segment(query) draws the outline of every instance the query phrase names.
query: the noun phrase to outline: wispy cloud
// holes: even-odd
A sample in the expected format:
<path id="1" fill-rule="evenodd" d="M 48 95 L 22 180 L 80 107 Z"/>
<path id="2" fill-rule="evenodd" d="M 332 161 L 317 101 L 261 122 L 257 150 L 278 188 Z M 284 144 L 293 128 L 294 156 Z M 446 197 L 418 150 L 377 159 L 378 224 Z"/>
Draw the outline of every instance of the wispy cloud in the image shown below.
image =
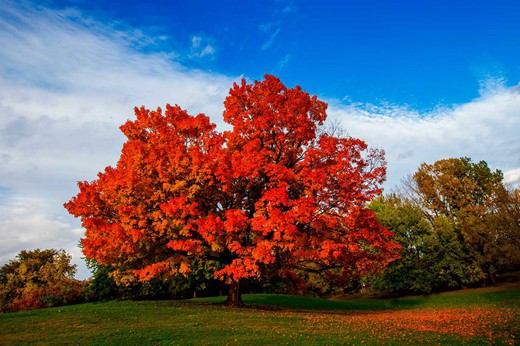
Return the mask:
<path id="1" fill-rule="evenodd" d="M 261 48 L 262 50 L 266 50 L 270 48 L 274 43 L 276 38 L 282 29 L 278 28 L 272 32 L 266 42 L 262 44 Z"/>
<path id="2" fill-rule="evenodd" d="M 260 48 L 263 51 L 269 50 L 277 41 L 282 29 L 286 24 L 290 18 L 294 18 L 297 11 L 297 7 L 293 0 L 278 0 L 274 6 L 271 19 L 267 21 L 260 24 L 259 29 L 262 34 L 266 36 L 264 41 Z"/>
<path id="3" fill-rule="evenodd" d="M 475 161 L 485 160 L 491 167 L 503 170 L 506 182 L 512 183 L 520 179 L 520 137 L 518 133 L 520 126 L 520 93 L 514 88 L 507 88 L 501 83 L 494 83 L 480 98 L 468 103 L 452 107 L 443 107 L 427 113 L 419 113 L 406 107 L 387 105 L 380 107 L 356 104 L 345 106 L 333 101 L 329 109 L 330 119 L 339 121 L 351 136 L 362 138 L 370 145 L 385 149 L 388 163 L 388 180 L 386 187 L 391 188 L 399 183 L 401 178 L 416 171 L 421 162 L 431 163 L 444 158 L 468 156 Z"/>
<path id="4" fill-rule="evenodd" d="M 291 59 L 291 55 L 290 54 L 286 54 L 278 63 L 278 68 L 281 69 L 282 69 L 287 66 Z"/>
<path id="5" fill-rule="evenodd" d="M 193 57 L 199 58 L 208 57 L 213 57 L 215 54 L 215 49 L 211 44 L 204 42 L 208 40 L 209 39 L 204 39 L 203 37 L 195 35 L 196 36 L 192 36 L 191 41 L 191 52 L 190 56 Z"/>
<path id="6" fill-rule="evenodd" d="M 279 0 L 277 1 L 279 8 L 278 6 L 277 11 L 281 12 L 283 14 L 292 14 L 296 12 L 297 12 L 298 7 L 297 6 L 293 0 Z"/>

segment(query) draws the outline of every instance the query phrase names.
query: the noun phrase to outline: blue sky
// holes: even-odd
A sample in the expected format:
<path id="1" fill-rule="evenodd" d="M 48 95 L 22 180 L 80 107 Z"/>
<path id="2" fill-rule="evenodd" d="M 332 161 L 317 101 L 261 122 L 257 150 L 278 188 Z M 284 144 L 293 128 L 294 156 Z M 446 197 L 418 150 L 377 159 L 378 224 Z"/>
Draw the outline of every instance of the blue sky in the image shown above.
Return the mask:
<path id="1" fill-rule="evenodd" d="M 516 1 L 230 1 L 159 1 L 149 2 L 72 0 L 66 1 L 0 0 L 0 264 L 5 263 L 23 249 L 60 247 L 71 253 L 82 277 L 88 276 L 77 244 L 83 233 L 80 223 L 64 210 L 63 204 L 77 193 L 76 181 L 95 179 L 98 172 L 117 162 L 124 139 L 117 127 L 133 116 L 133 107 L 143 105 L 152 108 L 175 102 L 192 113 L 205 112 L 222 130 L 226 125 L 222 122 L 223 101 L 232 84 L 243 77 L 251 81 L 262 78 L 265 73 L 276 74 L 289 88 L 297 84 L 329 104 L 329 123 L 336 122 L 350 135 L 365 140 L 369 146 L 385 149 L 389 172 L 384 188 L 389 191 L 423 162 L 431 163 L 442 158 L 469 156 L 475 161 L 484 160 L 494 169 L 502 169 L 507 184 L 520 184 L 520 24 L 520 2 Z"/>
<path id="2" fill-rule="evenodd" d="M 175 52 L 182 63 L 189 67 L 215 71 L 233 76 L 243 74 L 256 79 L 261 78 L 264 73 L 273 73 L 291 85 L 300 84 L 318 94 L 353 102 L 389 103 L 406 104 L 419 109 L 430 109 L 440 104 L 449 105 L 467 102 L 478 96 L 481 81 L 490 78 L 503 78 L 508 85 L 515 85 L 520 79 L 520 26 L 517 21 L 520 14 L 520 2 L 516 1 L 368 1 L 162 1 L 140 2 L 118 1 L 65 1 L 54 4 L 59 7 L 74 6 L 99 19 L 118 22 L 121 27 L 130 26 L 164 39 L 142 48 Z M 193 49 L 193 37 L 200 37 L 200 46 Z M 207 47 L 211 47 L 211 51 L 200 55 L 195 54 Z"/>

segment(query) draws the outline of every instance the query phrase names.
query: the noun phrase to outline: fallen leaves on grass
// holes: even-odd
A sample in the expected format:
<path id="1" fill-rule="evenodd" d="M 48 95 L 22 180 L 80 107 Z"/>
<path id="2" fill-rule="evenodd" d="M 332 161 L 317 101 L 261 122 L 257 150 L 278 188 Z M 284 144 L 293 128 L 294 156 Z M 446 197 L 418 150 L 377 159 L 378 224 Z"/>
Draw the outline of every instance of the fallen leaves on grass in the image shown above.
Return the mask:
<path id="1" fill-rule="evenodd" d="M 507 344 L 514 344 L 518 342 L 520 314 L 519 309 L 505 308 L 496 309 L 492 308 L 449 308 L 445 309 L 421 309 L 365 312 L 357 312 L 346 314 L 336 314 L 332 315 L 320 314 L 306 315 L 309 324 L 314 326 L 317 332 L 322 332 L 327 329 L 347 327 L 354 330 L 380 337 L 389 336 L 412 337 L 417 338 L 421 332 L 428 333 L 437 333 L 457 335 L 465 338 L 480 337 L 488 339 L 490 342 L 498 340 Z"/>

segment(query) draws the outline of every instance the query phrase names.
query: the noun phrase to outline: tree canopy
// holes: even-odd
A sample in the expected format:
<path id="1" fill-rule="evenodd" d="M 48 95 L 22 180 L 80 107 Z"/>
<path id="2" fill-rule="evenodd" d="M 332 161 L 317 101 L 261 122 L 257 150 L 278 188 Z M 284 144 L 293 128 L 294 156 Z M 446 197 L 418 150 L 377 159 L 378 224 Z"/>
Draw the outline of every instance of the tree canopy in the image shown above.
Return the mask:
<path id="1" fill-rule="evenodd" d="M 310 273 L 328 281 L 344 282 L 382 268 L 397 257 L 396 249 L 400 246 L 391 240 L 392 233 L 378 223 L 374 213 L 365 204 L 380 193 L 386 170 L 383 150 L 369 150 L 363 140 L 337 136 L 324 130 L 327 105 L 298 87 L 288 89 L 275 77 L 266 75 L 264 80 L 251 83 L 234 84 L 225 101 L 224 120 L 232 129 L 221 133 L 205 114 L 191 115 L 176 105 L 153 111 L 143 107 L 135 109 L 136 119 L 128 121 L 120 127 L 127 139 L 116 167 L 108 167 L 92 182 L 83 181 L 78 184 L 80 192 L 64 205 L 70 213 L 81 219 L 86 232 L 81 242 L 84 254 L 101 265 L 110 265 L 118 269 L 113 273 L 120 283 L 190 274 L 194 258 L 211 263 L 215 277 L 231 285 L 228 303 L 235 306 L 241 303 L 239 287 L 240 280 L 276 275 L 302 281 Z"/>

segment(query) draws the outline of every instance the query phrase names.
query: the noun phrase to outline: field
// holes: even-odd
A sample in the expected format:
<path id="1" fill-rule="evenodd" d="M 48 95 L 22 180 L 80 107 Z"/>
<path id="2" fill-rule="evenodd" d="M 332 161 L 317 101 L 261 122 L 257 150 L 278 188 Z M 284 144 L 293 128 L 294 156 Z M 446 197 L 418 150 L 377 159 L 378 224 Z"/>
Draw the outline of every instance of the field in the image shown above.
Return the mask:
<path id="1" fill-rule="evenodd" d="M 213 344 L 265 345 L 302 344 L 306 345 L 359 344 L 510 344 L 520 344 L 520 284 L 510 284 L 497 287 L 474 289 L 424 296 L 408 297 L 396 299 L 362 298 L 339 300 L 325 300 L 293 296 L 256 294 L 243 296 L 248 307 L 237 309 L 227 308 L 218 304 L 224 297 L 207 298 L 184 301 L 126 301 L 99 303 L 92 303 L 18 313 L 0 314 L 0 345 L 21 344 L 64 344 L 131 345 L 156 344 L 166 345 Z"/>

